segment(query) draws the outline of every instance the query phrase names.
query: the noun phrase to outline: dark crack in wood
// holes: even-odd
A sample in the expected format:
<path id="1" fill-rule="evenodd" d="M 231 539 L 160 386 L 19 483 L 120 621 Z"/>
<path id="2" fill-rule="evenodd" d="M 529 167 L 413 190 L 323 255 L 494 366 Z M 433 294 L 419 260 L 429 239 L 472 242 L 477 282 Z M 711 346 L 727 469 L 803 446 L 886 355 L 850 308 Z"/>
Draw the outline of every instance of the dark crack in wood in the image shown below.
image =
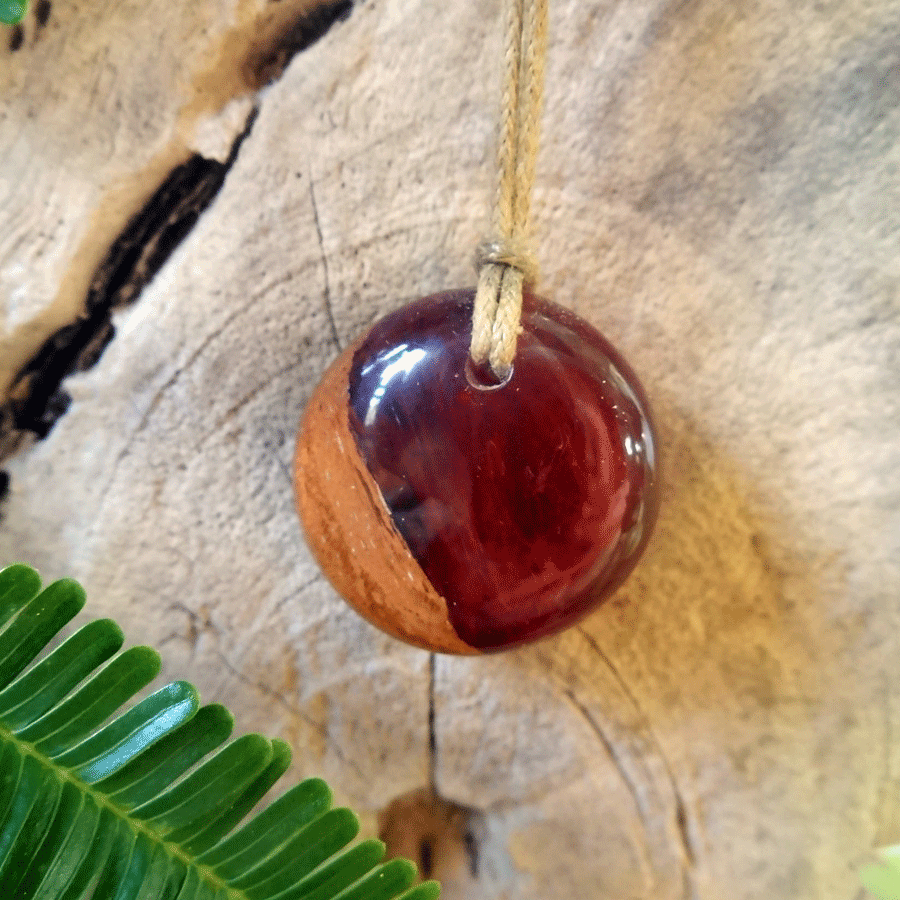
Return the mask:
<path id="1" fill-rule="evenodd" d="M 693 840 L 690 834 L 687 811 L 684 801 L 677 787 L 677 783 L 673 781 L 673 788 L 675 795 L 675 819 L 686 860 L 688 866 L 693 867 L 696 863 L 696 857 L 693 846 Z"/>
<path id="2" fill-rule="evenodd" d="M 23 46 L 25 35 L 23 27 L 20 25 L 16 25 L 10 29 L 9 44 L 8 44 L 10 52 L 16 52 Z"/>
<path id="3" fill-rule="evenodd" d="M 336 348 L 340 351 L 341 345 L 332 306 L 328 263 L 315 193 L 313 179 L 310 171 L 309 176 L 309 186 L 310 200 L 312 208 L 323 268 L 323 287 L 325 311 Z"/>
<path id="4" fill-rule="evenodd" d="M 654 814 L 648 809 L 641 792 L 637 784 L 632 777 L 614 742 L 609 738 L 601 725 L 584 704 L 580 702 L 573 691 L 565 690 L 564 695 L 588 726 L 606 753 L 632 797 L 639 818 L 645 830 L 649 830 L 648 825 L 649 818 Z"/>
<path id="5" fill-rule="evenodd" d="M 473 880 L 478 880 L 480 869 L 480 847 L 479 840 L 474 827 L 475 823 L 471 820 L 463 835 L 463 844 L 469 867 L 469 873 Z"/>
<path id="6" fill-rule="evenodd" d="M 428 718 L 429 764 L 429 780 L 432 791 L 436 793 L 437 753 L 436 708 L 435 699 L 436 655 L 431 653 L 429 659 L 429 695 Z"/>
<path id="7" fill-rule="evenodd" d="M 663 768 L 671 791 L 674 808 L 674 824 L 682 855 L 683 895 L 685 900 L 689 900 L 697 894 L 693 871 L 697 862 L 697 855 L 692 836 L 687 808 L 672 767 L 667 756 L 664 752 L 647 716 L 627 682 L 600 645 L 583 627 L 579 625 L 576 629 L 612 676 L 638 717 L 640 729 Z"/>
<path id="8" fill-rule="evenodd" d="M 434 870 L 434 844 L 433 840 L 430 836 L 423 839 L 420 844 L 418 860 L 422 877 L 426 879 L 431 878 Z"/>
<path id="9" fill-rule="evenodd" d="M 258 89 L 277 80 L 282 74 L 292 59 L 321 39 L 336 23 L 346 20 L 353 10 L 353 0 L 339 0 L 303 12 L 290 26 L 261 47 L 255 47 L 245 64 L 254 87 Z"/>
<path id="10" fill-rule="evenodd" d="M 68 408 L 69 398 L 61 386 L 66 376 L 91 368 L 114 336 L 111 314 L 133 302 L 191 230 L 218 193 L 257 114 L 255 109 L 224 163 L 196 155 L 173 170 L 112 246 L 92 279 L 81 315 L 49 337 L 16 376 L 4 403 L 0 407 L 0 463 L 18 450 L 29 438 L 44 438 Z M 305 11 L 274 37 L 254 47 L 244 64 L 252 74 L 251 80 L 258 88 L 279 78 L 292 58 L 318 41 L 338 22 L 347 19 L 353 10 L 353 0 L 342 0 Z M 52 11 L 51 0 L 40 0 L 36 13 L 45 25 Z M 16 51 L 25 39 L 21 28 L 11 30 L 10 49 Z M 337 333 L 326 285 L 326 309 L 336 341 Z M 317 215 L 316 225 L 322 246 L 322 237 Z"/>
<path id="11" fill-rule="evenodd" d="M 12 428 L 20 432 L 30 432 L 39 438 L 46 437 L 68 406 L 68 399 L 61 387 L 63 380 L 69 375 L 89 369 L 97 362 L 114 335 L 111 317 L 114 312 L 133 303 L 192 229 L 218 193 L 255 118 L 255 110 L 234 143 L 225 163 L 195 155 L 174 169 L 115 241 L 91 281 L 81 317 L 52 334 L 14 380 L 6 406 Z M 0 433 L 0 459 L 4 456 L 8 435 Z"/>
<path id="12" fill-rule="evenodd" d="M 35 6 L 35 17 L 36 23 L 39 29 L 44 28 L 48 23 L 52 10 L 52 5 L 51 0 L 40 0 Z"/>
<path id="13" fill-rule="evenodd" d="M 81 315 L 74 321 L 52 334 L 14 379 L 7 402 L 0 409 L 0 461 L 16 450 L 23 436 L 29 433 L 40 439 L 47 435 L 67 409 L 70 401 L 62 386 L 64 379 L 72 374 L 85 371 L 95 365 L 114 335 L 112 314 L 134 302 L 193 228 L 219 192 L 243 142 L 252 129 L 256 114 L 254 109 L 232 147 L 225 163 L 195 155 L 174 169 L 116 239 L 92 278 Z"/>

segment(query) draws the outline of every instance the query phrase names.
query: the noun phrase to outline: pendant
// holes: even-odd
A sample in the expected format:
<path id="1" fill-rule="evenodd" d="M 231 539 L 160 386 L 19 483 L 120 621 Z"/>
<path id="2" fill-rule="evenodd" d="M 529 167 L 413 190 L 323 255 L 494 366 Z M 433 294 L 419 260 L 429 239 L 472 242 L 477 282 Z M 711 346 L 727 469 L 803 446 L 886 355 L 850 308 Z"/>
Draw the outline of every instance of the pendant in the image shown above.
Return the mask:
<path id="1" fill-rule="evenodd" d="M 383 318 L 335 360 L 312 395 L 303 419 L 293 467 L 297 504 L 310 547 L 333 586 L 360 614 L 389 634 L 430 651 L 474 654 L 512 647 L 558 632 L 581 619 L 609 597 L 632 571 L 647 542 L 658 511 L 656 438 L 645 394 L 631 368 L 600 333 L 569 310 L 524 291 L 520 337 L 512 371 L 501 385 L 472 368 L 469 352 L 474 290 L 456 290 L 421 299 Z"/>

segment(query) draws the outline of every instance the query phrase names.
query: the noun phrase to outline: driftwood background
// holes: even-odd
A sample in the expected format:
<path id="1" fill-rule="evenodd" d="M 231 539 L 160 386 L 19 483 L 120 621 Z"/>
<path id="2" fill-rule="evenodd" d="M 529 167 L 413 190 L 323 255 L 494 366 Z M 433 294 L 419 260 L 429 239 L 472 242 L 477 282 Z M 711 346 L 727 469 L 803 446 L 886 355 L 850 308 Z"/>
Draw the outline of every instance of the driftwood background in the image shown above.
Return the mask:
<path id="1" fill-rule="evenodd" d="M 568 634 L 513 653 L 482 659 L 432 658 L 380 635 L 343 606 L 314 568 L 295 517 L 288 471 L 297 420 L 321 370 L 362 327 L 409 298 L 473 282 L 470 259 L 487 223 L 499 78 L 500 0 L 359 0 L 317 5 L 309 0 L 40 0 L 22 29 L 0 31 L 0 445 L 4 459 L 0 561 L 29 560 L 49 578 L 72 574 L 88 587 L 90 615 L 117 617 L 133 640 L 162 648 L 166 678 L 187 677 L 235 710 L 241 727 L 284 737 L 295 748 L 294 778 L 320 773 L 365 814 L 365 827 L 434 866 L 450 900 L 852 900 L 861 896 L 853 868 L 873 846 L 900 836 L 900 1 L 890 0 L 554 0 L 535 215 L 545 294 L 587 316 L 632 360 L 655 404 L 664 450 L 664 508 L 650 552 L 619 597 Z"/>

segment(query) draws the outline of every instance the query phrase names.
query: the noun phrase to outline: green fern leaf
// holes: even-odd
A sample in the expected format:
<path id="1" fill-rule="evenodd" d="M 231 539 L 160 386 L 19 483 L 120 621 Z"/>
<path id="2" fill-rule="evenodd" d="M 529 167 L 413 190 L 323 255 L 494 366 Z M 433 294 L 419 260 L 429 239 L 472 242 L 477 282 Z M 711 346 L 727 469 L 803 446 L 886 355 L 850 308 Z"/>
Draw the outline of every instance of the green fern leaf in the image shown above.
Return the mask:
<path id="1" fill-rule="evenodd" d="M 440 890 L 435 881 L 418 884 L 415 866 L 404 858 L 383 862 L 385 845 L 372 839 L 349 847 L 360 827 L 351 810 L 332 807 L 331 789 L 319 778 L 303 781 L 250 820 L 246 816 L 289 767 L 291 751 L 284 742 L 252 734 L 229 741 L 234 721 L 228 711 L 217 704 L 200 707 L 196 690 L 187 682 L 170 683 L 112 719 L 161 670 L 159 654 L 144 646 L 122 651 L 123 632 L 109 619 L 90 622 L 36 663 L 36 657 L 85 604 L 84 592 L 77 583 L 64 579 L 41 590 L 40 577 L 28 566 L 16 565 L 0 570 L 0 897 L 21 900 L 435 900 Z"/>
<path id="2" fill-rule="evenodd" d="M 27 0 L 0 0 L 0 23 L 11 25 L 18 24 L 26 14 L 28 6 Z"/>

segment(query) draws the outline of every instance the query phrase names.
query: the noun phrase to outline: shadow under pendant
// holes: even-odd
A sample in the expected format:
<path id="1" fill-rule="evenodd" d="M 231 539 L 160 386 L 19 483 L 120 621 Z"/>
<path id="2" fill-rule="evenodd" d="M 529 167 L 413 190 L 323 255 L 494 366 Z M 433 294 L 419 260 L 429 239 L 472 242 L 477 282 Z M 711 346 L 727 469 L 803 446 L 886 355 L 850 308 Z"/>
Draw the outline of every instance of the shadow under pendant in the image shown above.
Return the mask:
<path id="1" fill-rule="evenodd" d="M 432 651 L 458 653 L 494 651 L 542 638 L 575 623 L 609 597 L 632 571 L 648 540 L 658 509 L 657 451 L 653 424 L 644 392 L 631 368 L 597 330 L 569 310 L 524 291 L 520 337 L 511 374 L 501 385 L 487 384 L 472 371 L 469 355 L 474 290 L 457 290 L 421 299 L 383 318 L 335 360 L 310 399 L 298 438 L 294 475 L 298 507 L 312 551 L 336 590 L 364 617 L 393 636 Z"/>

